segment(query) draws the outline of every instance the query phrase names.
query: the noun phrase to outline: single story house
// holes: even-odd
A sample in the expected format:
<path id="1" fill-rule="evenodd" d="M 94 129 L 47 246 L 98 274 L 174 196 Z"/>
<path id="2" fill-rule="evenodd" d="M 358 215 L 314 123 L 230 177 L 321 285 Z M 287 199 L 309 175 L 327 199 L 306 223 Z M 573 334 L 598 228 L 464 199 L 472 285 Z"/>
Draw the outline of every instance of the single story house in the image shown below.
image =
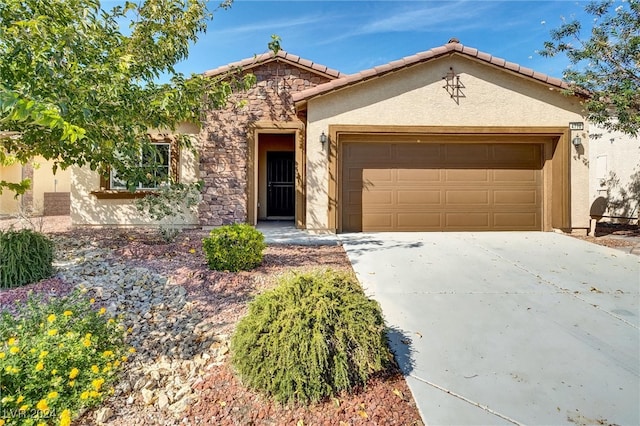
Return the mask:
<path id="1" fill-rule="evenodd" d="M 174 176 L 185 181 L 200 179 L 204 182 L 203 197 L 197 217 L 188 218 L 184 224 L 209 227 L 235 222 L 255 223 L 267 219 L 293 219 L 298 228 L 335 232 L 381 231 L 453 231 L 518 230 L 585 232 L 589 229 L 589 126 L 584 120 L 580 97 L 561 94 L 566 85 L 562 81 L 452 41 L 448 44 L 351 75 L 347 75 L 283 51 L 270 53 L 205 72 L 206 76 L 219 76 L 238 67 L 257 76 L 257 85 L 246 93 L 235 95 L 225 110 L 210 112 L 200 127 L 191 129 L 198 145 L 197 154 L 173 152 L 168 135 L 164 142 Z M 132 207 L 132 196 L 89 170 L 75 168 L 72 174 L 72 222 L 76 225 L 133 225 L 146 223 Z"/>

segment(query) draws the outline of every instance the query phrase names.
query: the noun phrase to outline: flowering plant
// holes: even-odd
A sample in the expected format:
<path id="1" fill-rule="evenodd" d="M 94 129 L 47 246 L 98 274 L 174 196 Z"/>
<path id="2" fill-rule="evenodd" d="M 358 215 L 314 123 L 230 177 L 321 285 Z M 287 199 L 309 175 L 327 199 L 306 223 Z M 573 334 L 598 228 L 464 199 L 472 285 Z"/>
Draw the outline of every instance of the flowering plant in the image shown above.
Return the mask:
<path id="1" fill-rule="evenodd" d="M 0 425 L 46 425 L 50 424 L 69 425 L 72 419 L 80 410 L 97 405 L 113 391 L 112 387 L 123 362 L 127 361 L 127 349 L 124 344 L 125 332 L 118 319 L 110 317 L 105 310 L 93 309 L 92 304 L 77 293 L 47 302 L 32 297 L 23 305 L 14 317 L 5 311 L 0 318 Z"/>

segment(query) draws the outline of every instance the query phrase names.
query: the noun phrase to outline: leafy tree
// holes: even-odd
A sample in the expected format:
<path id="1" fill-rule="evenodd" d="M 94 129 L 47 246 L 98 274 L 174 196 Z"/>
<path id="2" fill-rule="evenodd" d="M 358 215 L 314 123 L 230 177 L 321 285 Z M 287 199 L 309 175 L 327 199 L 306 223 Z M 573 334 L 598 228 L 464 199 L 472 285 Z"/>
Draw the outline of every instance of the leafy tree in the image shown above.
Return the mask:
<path id="1" fill-rule="evenodd" d="M 565 71 L 563 78 L 571 84 L 571 93 L 587 92 L 589 96 L 585 101 L 588 119 L 610 130 L 616 130 L 635 136 L 640 132 L 640 72 L 638 68 L 640 61 L 640 0 L 631 0 L 619 2 L 607 0 L 589 3 L 584 10 L 594 17 L 588 40 L 581 37 L 583 26 L 579 21 L 564 22 L 559 28 L 551 31 L 551 41 L 545 42 L 544 49 L 540 53 L 544 56 L 554 56 L 561 53 L 566 54 L 573 66 Z"/>
<path id="2" fill-rule="evenodd" d="M 232 91 L 249 87 L 256 80 L 251 76 L 242 77 L 239 72 L 213 79 L 197 75 L 186 77 L 174 69 L 174 65 L 188 56 L 189 47 L 206 29 L 206 24 L 211 15 L 204 0 L 142 0 L 136 3 L 128 1 L 109 10 L 102 9 L 98 0 L 3 0 L 0 4 L 0 165 L 14 158 L 23 163 L 37 154 L 55 161 L 53 169 L 87 165 L 105 175 L 109 165 L 117 168 L 132 190 L 144 172 L 138 167 L 140 151 L 149 143 L 147 133 L 150 128 L 175 129 L 179 122 L 197 122 L 204 109 L 223 107 Z M 0 193 L 3 187 L 19 191 L 21 187 L 0 181 Z M 7 131 L 19 132 L 19 137 L 9 137 Z M 217 7 L 228 8 L 231 1 L 227 0 Z M 179 142 L 184 146 L 190 145 L 186 137 Z M 169 83 L 159 83 L 163 76 Z"/>

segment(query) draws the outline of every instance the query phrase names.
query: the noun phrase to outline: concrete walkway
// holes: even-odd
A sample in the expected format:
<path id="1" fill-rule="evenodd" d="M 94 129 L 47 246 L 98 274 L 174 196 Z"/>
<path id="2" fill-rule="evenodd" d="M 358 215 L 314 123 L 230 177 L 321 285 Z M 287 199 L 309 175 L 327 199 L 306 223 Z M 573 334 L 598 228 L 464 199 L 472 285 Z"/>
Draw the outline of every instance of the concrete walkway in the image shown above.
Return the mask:
<path id="1" fill-rule="evenodd" d="M 485 425 L 489 424 L 574 425 L 599 424 L 640 425 L 640 257 L 554 233 L 505 232 L 501 233 L 420 233 L 342 234 L 340 239 L 366 292 L 380 302 L 388 324 L 392 327 L 391 344 L 427 425 Z"/>

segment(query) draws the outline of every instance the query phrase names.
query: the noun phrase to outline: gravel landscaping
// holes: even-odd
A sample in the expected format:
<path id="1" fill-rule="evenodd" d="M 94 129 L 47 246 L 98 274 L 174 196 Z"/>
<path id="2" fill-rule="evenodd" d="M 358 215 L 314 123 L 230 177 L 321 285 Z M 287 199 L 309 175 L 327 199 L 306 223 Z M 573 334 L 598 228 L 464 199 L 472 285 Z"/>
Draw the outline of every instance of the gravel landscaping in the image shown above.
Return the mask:
<path id="1" fill-rule="evenodd" d="M 131 333 L 128 342 L 138 350 L 128 363 L 113 396 L 100 408 L 86 413 L 73 424 L 150 425 L 201 424 L 206 425 L 357 424 L 422 425 L 416 406 L 401 374 L 395 368 L 374 378 L 365 389 L 308 407 L 279 406 L 241 385 L 228 362 L 228 341 L 236 323 L 246 311 L 247 302 L 255 295 L 273 286 L 275 277 L 290 270 L 307 270 L 322 267 L 351 270 L 348 260 L 341 246 L 295 246 L 275 245 L 267 248 L 262 266 L 251 272 L 227 273 L 208 270 L 201 246 L 202 238 L 208 234 L 199 230 L 185 231 L 172 243 L 166 244 L 151 231 L 116 229 L 90 229 L 70 230 L 64 218 L 56 220 L 43 228 L 56 243 L 56 276 L 35 284 L 0 292 L 0 309 L 11 309 L 15 301 L 24 300 L 30 291 L 49 296 L 63 295 L 77 289 L 96 300 L 96 305 L 107 309 L 110 314 L 120 317 Z"/>

